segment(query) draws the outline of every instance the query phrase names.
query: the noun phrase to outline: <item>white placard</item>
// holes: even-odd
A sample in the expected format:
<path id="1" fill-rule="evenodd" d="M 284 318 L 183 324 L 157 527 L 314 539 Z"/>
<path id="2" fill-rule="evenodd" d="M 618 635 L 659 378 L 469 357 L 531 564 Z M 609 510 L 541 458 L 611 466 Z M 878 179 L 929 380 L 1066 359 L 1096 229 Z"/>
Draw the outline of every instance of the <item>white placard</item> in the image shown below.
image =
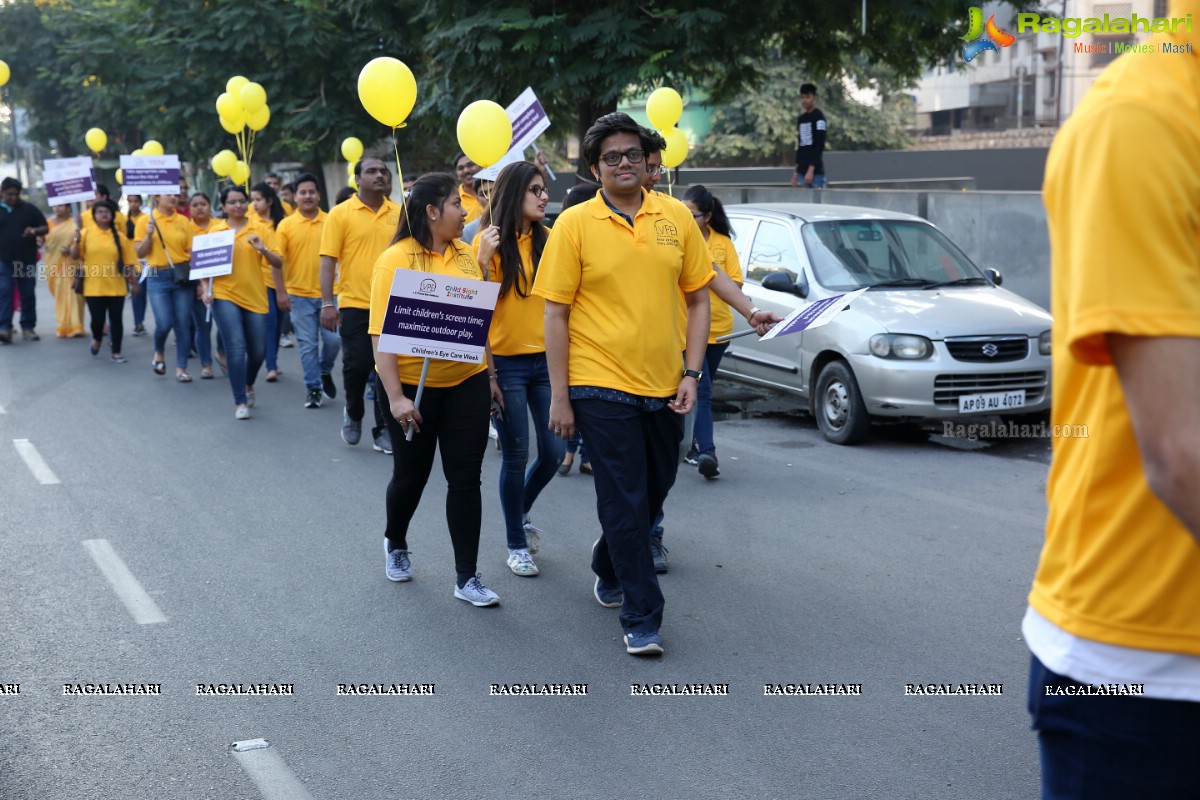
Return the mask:
<path id="1" fill-rule="evenodd" d="M 829 323 L 848 306 L 850 302 L 868 290 L 868 286 L 848 293 L 833 296 L 796 309 L 781 322 L 777 324 L 758 341 L 765 341 L 780 336 L 820 327 Z"/>
<path id="2" fill-rule="evenodd" d="M 137 156 L 121 155 L 120 159 L 123 181 L 123 194 L 162 195 L 179 194 L 180 161 L 177 155 L 149 156 Z"/>
<path id="3" fill-rule="evenodd" d="M 193 280 L 223 276 L 231 273 L 233 266 L 233 252 L 236 234 L 233 230 L 225 230 L 214 233 L 200 235 L 193 238 L 189 276 Z"/>
<path id="4" fill-rule="evenodd" d="M 499 283 L 407 269 L 397 269 L 394 275 L 378 349 L 383 352 L 412 356 L 475 363 L 482 363 L 493 311 L 498 297 Z M 477 269 L 472 256 L 461 252 L 456 258 L 471 259 L 470 269 Z"/>
<path id="5" fill-rule="evenodd" d="M 552 125 L 532 88 L 528 87 L 505 109 L 513 126 L 513 141 L 509 151 L 495 164 L 474 175 L 476 179 L 494 181 L 505 166 L 515 162 L 524 160 L 524 150 Z"/>
<path id="6" fill-rule="evenodd" d="M 49 205 L 56 206 L 91 200 L 96 198 L 93 161 L 89 155 L 81 157 L 45 160 L 43 167 L 43 177 Z"/>

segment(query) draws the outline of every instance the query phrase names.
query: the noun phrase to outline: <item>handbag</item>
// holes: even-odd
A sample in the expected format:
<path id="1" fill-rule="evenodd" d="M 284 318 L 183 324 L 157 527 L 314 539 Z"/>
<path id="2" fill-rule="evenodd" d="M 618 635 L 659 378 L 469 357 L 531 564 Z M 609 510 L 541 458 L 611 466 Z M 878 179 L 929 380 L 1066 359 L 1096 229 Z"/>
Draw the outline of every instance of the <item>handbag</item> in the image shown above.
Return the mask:
<path id="1" fill-rule="evenodd" d="M 84 291 L 85 271 L 82 265 L 77 265 L 75 274 L 73 280 L 72 288 L 75 293 L 83 295 Z"/>
<path id="2" fill-rule="evenodd" d="M 194 287 L 197 282 L 190 279 L 190 260 L 186 260 L 179 262 L 173 262 L 170 257 L 169 252 L 161 233 L 159 226 L 156 223 L 155 230 L 162 244 L 164 253 L 168 261 L 172 274 L 175 285 L 183 287 Z"/>

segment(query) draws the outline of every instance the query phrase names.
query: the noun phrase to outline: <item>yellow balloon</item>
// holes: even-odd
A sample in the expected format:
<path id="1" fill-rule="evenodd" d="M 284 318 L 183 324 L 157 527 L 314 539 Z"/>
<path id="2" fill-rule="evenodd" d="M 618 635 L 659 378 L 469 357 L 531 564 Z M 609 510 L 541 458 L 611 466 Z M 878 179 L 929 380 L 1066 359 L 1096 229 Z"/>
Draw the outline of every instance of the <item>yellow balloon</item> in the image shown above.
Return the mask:
<path id="1" fill-rule="evenodd" d="M 142 156 L 147 154 L 142 148 L 138 148 L 133 151 L 130 155 L 137 156 Z"/>
<path id="2" fill-rule="evenodd" d="M 0 88 L 8 83 L 11 74 L 10 69 L 6 62 L 0 59 Z"/>
<path id="3" fill-rule="evenodd" d="M 682 99 L 676 90 L 668 87 L 663 87 L 654 91 L 647 100 L 646 113 L 653 127 L 662 130 L 673 128 L 678 122 L 681 117 L 683 109 Z"/>
<path id="4" fill-rule="evenodd" d="M 221 177 L 228 177 L 231 173 L 237 163 L 237 157 L 231 150 L 225 149 L 213 156 L 211 163 L 214 172 Z"/>
<path id="5" fill-rule="evenodd" d="M 351 188 L 357 191 L 359 187 L 355 178 L 352 175 L 349 179 L 348 184 Z"/>
<path id="6" fill-rule="evenodd" d="M 662 153 L 662 164 L 668 168 L 675 168 L 684 161 L 689 151 L 689 145 L 685 132 L 675 127 L 660 132 L 667 142 L 667 147 Z"/>
<path id="7" fill-rule="evenodd" d="M 267 95 L 264 88 L 259 84 L 251 82 L 241 87 L 239 94 L 242 106 L 248 115 L 253 115 L 262 109 L 267 104 Z"/>
<path id="8" fill-rule="evenodd" d="M 250 176 L 250 167 L 244 161 L 238 160 L 231 171 L 229 176 L 235 184 L 245 185 L 249 180 Z"/>
<path id="9" fill-rule="evenodd" d="M 249 83 L 248 79 L 242 76 L 233 76 L 227 82 L 225 91 L 238 98 L 241 88 Z"/>
<path id="10" fill-rule="evenodd" d="M 361 71 L 358 80 L 358 92 L 360 100 L 366 111 L 379 122 L 393 128 L 400 126 L 408 116 L 415 104 L 418 89 L 412 71 L 402 62 L 392 57 L 378 57 L 366 64 Z"/>
<path id="11" fill-rule="evenodd" d="M 226 116 L 231 119 L 236 120 L 239 114 L 243 114 L 244 110 L 241 103 L 240 97 L 229 92 L 225 92 L 218 97 L 216 103 L 216 109 L 219 116 Z"/>
<path id="12" fill-rule="evenodd" d="M 358 162 L 354 161 L 355 162 L 350 162 L 347 166 L 347 175 L 352 178 L 354 175 L 355 168 Z"/>
<path id="13" fill-rule="evenodd" d="M 264 105 L 261 109 L 250 115 L 247 120 L 247 124 L 250 129 L 254 131 L 260 131 L 268 125 L 270 118 L 270 110 L 268 106 Z"/>
<path id="14" fill-rule="evenodd" d="M 245 125 L 244 114 L 242 117 L 236 120 L 231 119 L 225 116 L 221 116 L 219 120 L 221 127 L 227 132 L 235 135 L 241 132 Z"/>
<path id="15" fill-rule="evenodd" d="M 469 158 L 481 167 L 491 166 L 501 159 L 510 149 L 512 141 L 512 124 L 505 109 L 493 101 L 481 100 L 470 104 L 461 112 L 457 125 L 457 137 L 461 149 Z"/>
<path id="16" fill-rule="evenodd" d="M 155 140 L 150 140 L 143 144 L 142 150 L 145 155 L 156 156 L 160 156 L 164 155 L 164 149 L 161 143 Z"/>
<path id="17" fill-rule="evenodd" d="M 119 167 L 116 171 L 116 179 L 119 184 L 123 185 L 123 171 Z"/>
<path id="18" fill-rule="evenodd" d="M 106 134 L 102 129 L 96 128 L 90 128 L 85 135 L 85 141 L 89 149 L 98 154 L 105 149 L 107 142 L 107 138 Z"/>
<path id="19" fill-rule="evenodd" d="M 357 137 L 348 137 L 341 143 L 341 152 L 344 158 L 352 164 L 362 158 L 364 150 L 364 145 Z"/>

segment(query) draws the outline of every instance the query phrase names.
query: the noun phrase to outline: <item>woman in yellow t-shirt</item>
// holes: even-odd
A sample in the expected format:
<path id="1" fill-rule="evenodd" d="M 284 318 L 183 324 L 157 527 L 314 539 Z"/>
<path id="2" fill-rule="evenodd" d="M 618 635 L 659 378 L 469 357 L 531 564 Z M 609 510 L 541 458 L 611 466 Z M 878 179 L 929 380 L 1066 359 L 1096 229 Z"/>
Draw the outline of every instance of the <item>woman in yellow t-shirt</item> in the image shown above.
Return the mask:
<path id="1" fill-rule="evenodd" d="M 128 209 L 124 225 L 117 220 L 118 230 L 122 232 L 131 243 L 136 242 L 136 233 L 138 221 L 145 215 L 141 195 L 131 194 L 124 196 Z M 134 326 L 132 336 L 139 337 L 145 334 L 144 322 L 148 303 L 147 291 L 140 291 L 131 295 L 131 303 Z M 144 267 L 144 263 L 139 259 L 135 267 L 139 277 Z M 144 288 L 144 284 L 139 284 L 139 288 Z"/>
<path id="2" fill-rule="evenodd" d="M 290 300 L 282 280 L 277 281 L 273 268 L 264 267 L 263 274 L 268 303 L 268 314 L 266 328 L 265 364 L 267 369 L 266 382 L 275 382 L 282 373 L 278 368 L 277 360 L 280 343 L 280 331 L 281 315 L 290 311 Z M 287 216 L 275 189 L 268 182 L 261 182 L 251 187 L 251 199 L 252 213 L 247 216 L 270 226 L 272 231 L 277 230 L 279 223 Z M 282 278 L 281 271 L 277 277 Z"/>
<path id="3" fill-rule="evenodd" d="M 116 204 L 109 200 L 100 200 L 91 208 L 94 225 L 79 232 L 71 249 L 71 256 L 78 259 L 84 276 L 83 294 L 89 308 L 92 339 L 90 351 L 93 356 L 98 354 L 103 340 L 106 317 L 108 322 L 112 350 L 111 361 L 124 364 L 127 360 L 122 354 L 124 304 L 127 291 L 138 292 L 135 267 L 137 260 L 132 243 L 118 231 L 114 221 L 117 211 Z"/>
<path id="4" fill-rule="evenodd" d="M 235 403 L 235 419 L 250 419 L 249 408 L 255 404 L 254 382 L 264 358 L 266 317 L 268 308 L 263 275 L 264 265 L 279 269 L 282 265 L 271 224 L 247 217 L 248 197 L 241 186 L 228 186 L 221 192 L 221 203 L 227 219 L 215 223 L 210 232 L 235 230 L 231 273 L 202 282 L 205 302 L 211 304 L 214 317 L 226 350 L 228 375 Z"/>
<path id="5" fill-rule="evenodd" d="M 482 462 L 487 445 L 490 391 L 485 364 L 431 359 L 419 409 L 413 404 L 422 370 L 423 358 L 382 353 L 379 348 L 394 275 L 400 269 L 415 270 L 459 280 L 483 280 L 484 275 L 469 247 L 460 241 L 466 216 L 453 177 L 432 173 L 416 180 L 393 242 L 377 259 L 372 276 L 369 324 L 378 375 L 378 402 L 390 412 L 385 417 L 393 445 L 393 474 L 387 490 L 386 576 L 395 582 L 412 579 L 407 534 L 439 449 L 448 488 L 446 503 L 447 522 L 454 551 L 456 575 L 454 596 L 477 606 L 497 605 L 499 598 L 484 586 L 476 572 L 482 512 L 480 485 Z M 410 429 L 414 438 L 405 440 Z"/>
<path id="6" fill-rule="evenodd" d="M 54 217 L 47 221 L 50 229 L 44 240 L 44 255 L 46 266 L 47 284 L 54 298 L 58 338 L 76 338 L 84 336 L 83 327 L 83 297 L 73 291 L 75 265 L 70 253 L 78 229 L 69 204 L 54 206 Z"/>
<path id="7" fill-rule="evenodd" d="M 191 309 L 197 288 L 195 281 L 177 285 L 171 265 L 191 260 L 192 235 L 190 220 L 177 212 L 178 194 L 156 196 L 156 208 L 137 222 L 135 235 L 137 257 L 146 259 L 149 275 L 144 284 L 154 313 L 155 321 L 153 367 L 156 374 L 165 375 L 164 350 L 168 334 L 174 329 L 176 353 L 175 375 L 180 383 L 189 383 L 193 380 L 186 372 L 188 357 L 192 341 Z"/>
<path id="8" fill-rule="evenodd" d="M 194 346 L 202 364 L 201 379 L 213 379 L 212 324 L 202 293 L 198 293 L 192 307 L 192 320 L 194 332 Z M 215 232 L 218 221 L 211 216 L 211 204 L 206 194 L 202 192 L 195 192 L 189 197 L 188 206 L 193 237 Z M 218 360 L 224 369 L 223 348 L 218 336 Z"/>
<path id="9" fill-rule="evenodd" d="M 545 299 L 532 293 L 532 286 L 549 231 L 543 223 L 548 194 L 540 169 L 530 162 L 517 162 L 502 169 L 491 196 L 492 225 L 477 234 L 473 245 L 481 268 L 489 274 L 489 279 L 500 283 L 499 298 L 489 332 L 492 384 L 502 395 L 502 412 L 494 418 L 501 449 L 499 492 L 506 528 L 509 569 L 518 576 L 535 576 L 540 572 L 532 557 L 539 547 L 540 532 L 529 520 L 530 511 L 540 493 L 554 477 L 564 456 L 564 441 L 549 430 L 551 387 L 545 349 Z M 527 467 L 531 431 L 530 415 L 538 447 L 535 461 Z"/>
<path id="10" fill-rule="evenodd" d="M 731 308 L 710 288 L 711 323 L 702 376 L 698 386 L 696 413 L 692 445 L 687 457 L 688 463 L 696 464 L 701 475 L 710 479 L 720 475 L 715 449 L 712 408 L 713 380 L 728 343 L 717 343 L 717 337 L 731 333 L 733 328 L 733 314 Z M 740 289 L 744 281 L 737 253 L 732 242 L 730 225 L 721 201 L 702 185 L 689 187 L 682 200 L 691 212 L 704 236 L 713 260 L 713 269 L 726 273 Z"/>

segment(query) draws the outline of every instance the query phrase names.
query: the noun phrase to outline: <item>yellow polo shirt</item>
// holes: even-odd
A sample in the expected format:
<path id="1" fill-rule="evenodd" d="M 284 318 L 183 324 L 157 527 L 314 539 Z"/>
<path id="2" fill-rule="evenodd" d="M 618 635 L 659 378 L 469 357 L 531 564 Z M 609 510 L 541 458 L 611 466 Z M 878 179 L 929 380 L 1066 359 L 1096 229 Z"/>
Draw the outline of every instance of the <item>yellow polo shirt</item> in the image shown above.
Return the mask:
<path id="1" fill-rule="evenodd" d="M 1200 547 L 1177 517 L 1150 491 L 1119 378 L 1107 346 L 1107 334 L 1156 337 L 1200 337 L 1200 81 L 1200 54 L 1167 54 L 1160 48 L 1171 36 L 1154 36 L 1147 41 L 1159 52 L 1124 55 L 1101 74 L 1056 138 L 1048 158 L 1044 191 L 1052 250 L 1053 372 L 1053 424 L 1086 427 L 1087 438 L 1056 436 L 1047 486 L 1049 505 L 1046 539 L 1029 599 L 1033 608 L 1060 629 L 1084 639 L 1132 648 L 1200 656 Z M 1136 189 L 1112 183 L 1112 164 L 1136 168 Z M 1162 403 L 1195 402 L 1195 398 L 1162 398 Z"/>
<path id="2" fill-rule="evenodd" d="M 545 352 L 545 331 L 544 327 L 545 299 L 532 293 L 534 275 L 532 257 L 532 234 L 518 235 L 518 248 L 522 263 L 522 276 L 518 284 L 499 297 L 490 328 L 489 341 L 493 355 L 512 356 L 540 353 Z M 503 278 L 499 254 L 495 254 L 489 266 L 489 280 L 500 283 Z M 480 235 L 477 233 L 472 245 L 473 252 L 478 256 Z M 528 295 L 523 297 L 517 287 Z"/>
<path id="3" fill-rule="evenodd" d="M 193 238 L 197 236 L 215 232 L 218 230 L 215 226 L 219 223 L 224 224 L 223 220 L 214 217 L 210 217 L 208 222 L 203 228 L 194 220 L 190 220 L 193 234 Z"/>
<path id="4" fill-rule="evenodd" d="M 93 229 L 97 228 L 91 208 L 87 208 L 81 214 L 82 230 Z M 113 224 L 118 228 L 116 229 L 124 234 L 126 230 L 127 218 L 124 213 L 117 211 L 115 215 Z"/>
<path id="5" fill-rule="evenodd" d="M 380 335 L 389 301 L 393 277 L 397 269 L 408 269 L 484 281 L 484 276 L 470 247 L 460 240 L 452 241 L 443 254 L 429 252 L 411 236 L 389 247 L 381 254 L 375 265 L 371 282 L 371 301 L 368 333 L 372 335 Z M 431 359 L 426 381 L 426 386 L 439 387 L 454 386 L 487 369 L 487 365 L 438 359 Z M 424 359 L 419 357 L 396 355 L 401 383 L 416 385 L 419 381 Z"/>
<path id="6" fill-rule="evenodd" d="M 127 282 L 117 260 L 117 245 L 111 231 L 103 231 L 94 226 L 80 231 L 80 263 L 84 270 L 84 296 L 95 297 L 124 297 L 127 293 Z M 122 258 L 125 266 L 137 266 L 138 260 L 131 241 L 118 231 Z"/>
<path id="7" fill-rule="evenodd" d="M 281 222 L 276 231 L 276 238 L 284 261 L 283 268 L 286 290 L 289 295 L 318 299 L 321 295 L 319 278 L 320 274 L 320 248 L 323 231 L 328 214 L 319 208 L 316 217 L 310 220 L 300 213 L 290 215 Z"/>
<path id="8" fill-rule="evenodd" d="M 169 218 L 156 209 L 153 213 L 157 231 L 150 236 L 150 248 L 145 258 L 148 265 L 158 269 L 169 269 L 168 253 L 173 264 L 190 260 L 193 232 L 191 220 L 175 212 Z M 149 214 L 142 214 L 137 221 L 135 231 L 135 242 L 143 240 L 147 237 Z M 164 254 L 163 241 L 167 246 L 167 250 Z"/>
<path id="9" fill-rule="evenodd" d="M 332 257 L 338 260 L 338 273 L 335 290 L 340 308 L 370 309 L 372 297 L 372 274 L 378 258 L 389 246 L 399 224 L 401 207 L 386 197 L 378 211 L 372 211 L 356 194 L 328 212 L 321 238 L 320 255 Z"/>
<path id="10" fill-rule="evenodd" d="M 601 386 L 641 396 L 666 397 L 675 395 L 682 373 L 678 293 L 696 291 L 713 280 L 710 253 L 690 212 L 680 201 L 643 191 L 643 200 L 632 226 L 608 207 L 601 194 L 564 212 L 557 220 L 540 265 L 533 293 L 552 301 L 572 306 L 569 322 L 569 383 L 573 386 Z"/>
<path id="11" fill-rule="evenodd" d="M 268 260 L 249 244 L 249 236 L 257 234 L 267 249 L 273 253 L 279 253 L 274 231 L 269 223 L 264 223 L 255 216 L 247 214 L 247 224 L 236 233 L 233 256 L 233 271 L 228 275 L 214 278 L 212 290 L 214 298 L 228 300 L 253 313 L 267 314 L 269 310 L 265 283 L 263 279 L 264 266 L 269 267 Z M 208 230 L 212 233 L 230 229 L 225 220 L 216 220 Z"/>
<path id="12" fill-rule="evenodd" d="M 710 234 L 707 243 L 714 264 L 736 283 L 740 285 L 744 283 L 744 277 L 736 250 L 732 241 L 729 237 L 710 229 Z M 711 320 L 709 344 L 716 344 L 717 337 L 732 333 L 734 325 L 734 314 L 730 306 L 710 289 L 710 308 Z"/>
<path id="13" fill-rule="evenodd" d="M 466 192 L 461 184 L 458 189 L 462 204 L 463 209 L 467 212 L 467 217 L 464 223 L 469 223 L 480 217 L 483 212 L 483 207 L 476 197 Z"/>
<path id="14" fill-rule="evenodd" d="M 284 210 L 285 217 L 290 216 L 296 211 L 296 206 L 289 202 L 280 198 L 281 204 Z"/>

